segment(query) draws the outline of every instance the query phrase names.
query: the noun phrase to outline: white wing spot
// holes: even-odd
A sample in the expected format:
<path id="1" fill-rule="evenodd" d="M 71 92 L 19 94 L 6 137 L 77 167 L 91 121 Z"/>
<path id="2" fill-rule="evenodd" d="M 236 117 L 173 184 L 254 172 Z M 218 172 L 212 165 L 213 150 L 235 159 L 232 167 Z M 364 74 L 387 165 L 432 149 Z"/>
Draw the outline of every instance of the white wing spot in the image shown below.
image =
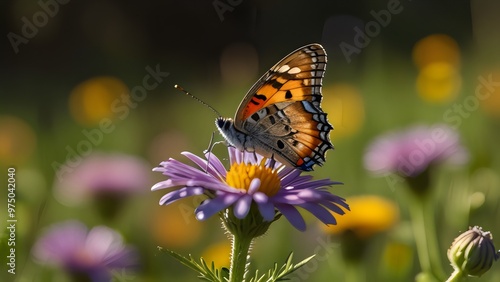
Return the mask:
<path id="1" fill-rule="evenodd" d="M 301 69 L 297 67 L 295 67 L 291 68 L 289 71 L 288 69 L 288 74 L 296 74 L 301 72 Z"/>
<path id="2" fill-rule="evenodd" d="M 280 67 L 277 71 L 277 72 L 282 73 L 286 72 L 291 68 L 287 65 L 284 65 Z"/>

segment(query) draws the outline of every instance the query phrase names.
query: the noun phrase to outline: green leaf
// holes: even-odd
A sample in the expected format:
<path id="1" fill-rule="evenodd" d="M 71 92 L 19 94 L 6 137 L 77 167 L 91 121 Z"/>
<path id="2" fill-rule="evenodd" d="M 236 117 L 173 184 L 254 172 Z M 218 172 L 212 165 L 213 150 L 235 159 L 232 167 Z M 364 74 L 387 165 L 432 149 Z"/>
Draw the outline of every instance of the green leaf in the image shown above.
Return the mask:
<path id="1" fill-rule="evenodd" d="M 262 281 L 269 282 L 281 281 L 290 280 L 286 276 L 297 270 L 311 260 L 315 255 L 309 257 L 294 265 L 292 261 L 293 261 L 293 251 L 288 256 L 286 260 L 285 264 L 278 269 L 278 265 L 279 264 L 275 263 L 273 268 L 269 270 L 266 274 L 259 276 L 258 270 L 256 271 L 254 277 L 250 278 L 250 282 L 264 282 Z"/>
<path id="2" fill-rule="evenodd" d="M 168 254 L 176 259 L 182 264 L 188 267 L 198 273 L 198 277 L 203 280 L 207 281 L 216 282 L 226 282 L 229 276 L 229 272 L 226 267 L 221 270 L 215 268 L 214 262 L 211 263 L 209 267 L 206 262 L 203 258 L 200 258 L 200 263 L 196 262 L 194 258 L 189 254 L 189 259 L 173 251 L 159 247 L 158 248 L 159 250 L 167 254 Z"/>

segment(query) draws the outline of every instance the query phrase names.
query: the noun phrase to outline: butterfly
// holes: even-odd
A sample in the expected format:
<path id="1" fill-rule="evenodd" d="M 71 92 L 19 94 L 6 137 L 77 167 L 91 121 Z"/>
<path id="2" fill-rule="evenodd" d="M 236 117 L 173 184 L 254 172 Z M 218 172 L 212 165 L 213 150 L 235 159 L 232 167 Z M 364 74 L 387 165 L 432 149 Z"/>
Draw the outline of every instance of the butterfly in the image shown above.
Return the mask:
<path id="1" fill-rule="evenodd" d="M 240 104 L 233 119 L 229 118 L 218 117 L 215 122 L 218 129 L 227 142 L 241 151 L 255 152 L 265 157 L 275 159 L 284 164 L 306 171 L 312 171 L 314 165 L 322 165 L 325 161 L 325 154 L 328 149 L 333 149 L 328 133 L 333 129 L 321 107 L 322 95 L 322 79 L 326 70 L 327 57 L 324 48 L 319 44 L 310 44 L 297 49 L 285 57 L 264 74 L 251 88 L 247 93 Z"/>

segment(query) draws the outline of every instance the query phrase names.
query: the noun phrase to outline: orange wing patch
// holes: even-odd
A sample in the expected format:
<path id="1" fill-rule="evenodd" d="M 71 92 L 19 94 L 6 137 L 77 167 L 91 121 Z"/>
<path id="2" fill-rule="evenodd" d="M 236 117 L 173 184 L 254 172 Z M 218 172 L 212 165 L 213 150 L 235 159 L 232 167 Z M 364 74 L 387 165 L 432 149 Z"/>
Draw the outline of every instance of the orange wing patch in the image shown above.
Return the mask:
<path id="1" fill-rule="evenodd" d="M 244 120 L 259 110 L 270 105 L 281 102 L 296 101 L 312 101 L 315 88 L 319 85 L 310 85 L 310 79 L 298 80 L 288 80 L 284 83 L 281 83 L 282 78 L 278 77 L 277 79 L 267 82 L 260 88 L 257 91 L 252 97 L 242 112 L 241 118 Z"/>

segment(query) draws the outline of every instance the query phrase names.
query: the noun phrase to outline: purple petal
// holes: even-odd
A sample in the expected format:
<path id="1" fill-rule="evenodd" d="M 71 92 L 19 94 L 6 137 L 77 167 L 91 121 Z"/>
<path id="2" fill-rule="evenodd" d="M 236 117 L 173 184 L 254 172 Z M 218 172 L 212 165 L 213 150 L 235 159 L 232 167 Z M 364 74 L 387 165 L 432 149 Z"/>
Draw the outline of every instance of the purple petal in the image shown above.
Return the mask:
<path id="1" fill-rule="evenodd" d="M 294 227 L 300 231 L 305 231 L 306 229 L 306 225 L 304 220 L 302 216 L 294 206 L 285 204 L 275 204 L 275 206 L 287 219 Z"/>
<path id="2" fill-rule="evenodd" d="M 275 213 L 275 209 L 274 204 L 268 201 L 264 202 L 258 202 L 256 201 L 260 213 L 266 222 L 267 221 L 271 221 L 274 219 Z"/>
<path id="3" fill-rule="evenodd" d="M 341 215 L 345 214 L 345 211 L 337 205 L 340 205 L 344 207 L 345 209 L 349 210 L 349 207 L 347 203 L 341 201 L 339 202 L 334 202 L 322 201 L 321 204 L 333 212 L 337 213 L 337 214 Z"/>
<path id="4" fill-rule="evenodd" d="M 251 180 L 247 193 L 251 195 L 257 192 L 259 189 L 261 185 L 261 180 L 257 178 L 255 178 Z"/>
<path id="5" fill-rule="evenodd" d="M 87 233 L 87 228 L 81 223 L 77 221 L 68 221 L 62 223 L 54 224 L 52 228 L 45 232 L 43 236 L 38 240 L 33 248 L 33 254 L 35 258 L 41 262 L 56 263 L 62 262 L 72 256 L 76 249 L 77 249 L 84 244 Z"/>
<path id="6" fill-rule="evenodd" d="M 258 191 L 252 195 L 253 198 L 256 203 L 265 203 L 269 201 L 269 197 L 265 194 L 261 192 Z"/>
<path id="7" fill-rule="evenodd" d="M 227 171 L 224 165 L 219 159 L 216 155 L 207 153 L 206 155 L 205 155 L 210 164 L 218 174 L 219 175 L 223 177 L 223 179 L 225 179 Z"/>
<path id="8" fill-rule="evenodd" d="M 183 153 L 180 153 L 188 158 L 200 167 L 205 174 L 205 170 L 207 170 L 207 173 L 219 179 L 224 179 L 226 171 L 225 169 L 218 158 L 213 154 L 207 154 L 210 158 L 210 162 L 208 162 L 200 157 L 189 152 L 181 152 Z M 220 164 L 222 166 L 222 170 L 221 170 L 214 168 L 214 163 Z M 223 173 L 222 175 L 220 174 Z"/>
<path id="9" fill-rule="evenodd" d="M 331 185 L 333 182 L 328 179 L 323 179 L 314 181 L 313 182 L 312 177 L 308 177 L 302 176 L 291 182 L 287 185 L 289 186 L 293 186 L 295 190 L 296 189 L 307 189 L 311 188 L 312 189 Z"/>
<path id="10" fill-rule="evenodd" d="M 288 176 L 288 175 L 292 173 L 299 172 L 298 176 L 301 172 L 298 170 L 292 167 L 288 166 L 283 166 L 285 167 L 281 168 L 278 174 L 280 178 L 284 178 Z"/>
<path id="11" fill-rule="evenodd" d="M 166 169 L 164 174 L 169 176 L 172 175 L 179 175 L 177 174 L 183 175 L 187 173 L 197 174 L 202 173 L 200 170 L 193 167 L 177 160 L 175 159 L 171 159 L 162 166 Z"/>
<path id="12" fill-rule="evenodd" d="M 274 203 L 288 204 L 292 205 L 296 205 L 304 203 L 304 200 L 297 196 L 295 192 L 292 191 L 291 193 L 279 193 L 275 195 L 271 198 L 271 201 Z"/>
<path id="13" fill-rule="evenodd" d="M 311 203 L 305 203 L 301 205 L 300 206 L 305 209 L 311 213 L 316 217 L 326 224 L 336 224 L 336 221 L 333 215 L 326 209 L 320 205 L 319 204 Z"/>
<path id="14" fill-rule="evenodd" d="M 245 152 L 247 151 L 243 152 L 243 163 L 254 164 L 259 164 L 263 157 L 259 155 L 254 152 Z"/>
<path id="15" fill-rule="evenodd" d="M 439 124 L 432 126 L 417 126 L 398 132 L 389 133 L 379 137 L 372 142 L 368 147 L 364 157 L 364 165 L 367 170 L 377 174 L 398 173 L 404 176 L 414 177 L 427 169 L 431 164 L 445 162 L 458 165 L 463 164 L 468 161 L 468 151 L 462 146 L 461 146 L 458 133 L 448 126 L 443 124 Z"/>
<path id="16" fill-rule="evenodd" d="M 124 248 L 119 252 L 115 253 L 112 255 L 107 257 L 106 259 L 106 263 L 109 267 L 118 269 L 123 268 L 131 268 L 136 267 L 140 264 L 137 258 L 139 257 L 138 251 L 132 248 L 127 248 L 129 249 Z"/>
<path id="17" fill-rule="evenodd" d="M 236 203 L 234 209 L 234 214 L 237 218 L 242 219 L 246 217 L 250 209 L 252 201 L 252 197 L 248 194 L 244 194 Z"/>
<path id="18" fill-rule="evenodd" d="M 315 191 L 316 190 L 308 189 L 305 189 L 298 191 L 297 196 L 307 202 L 316 202 L 322 199 L 320 194 Z"/>
<path id="19" fill-rule="evenodd" d="M 332 181 L 329 179 L 318 179 L 320 180 L 308 181 L 307 183 L 299 184 L 295 184 L 296 189 L 311 188 L 315 188 L 331 186 L 332 185 L 343 184 L 342 182 L 338 182 Z M 302 187 L 302 185 L 306 186 L 307 187 Z"/>
<path id="20" fill-rule="evenodd" d="M 281 185 L 286 187 L 287 186 L 291 186 L 290 183 L 291 183 L 301 177 L 301 175 L 300 177 L 301 171 L 299 170 L 287 167 L 286 168 L 279 172 L 278 175 L 280 177 L 281 181 Z M 310 176 L 311 178 L 313 177 L 311 176 Z"/>
<path id="21" fill-rule="evenodd" d="M 243 155 L 243 153 L 237 149 L 233 147 L 229 147 L 229 149 L 230 155 L 229 153 L 231 165 L 235 163 L 242 163 L 244 158 Z"/>
<path id="22" fill-rule="evenodd" d="M 171 178 L 165 182 L 153 186 L 154 190 L 165 188 L 169 188 L 175 186 L 198 186 L 205 187 L 206 189 L 227 191 L 232 192 L 238 191 L 233 188 L 227 185 L 219 179 L 211 175 L 189 166 L 182 163 L 175 161 L 171 161 L 167 167 L 167 172 L 163 174 Z"/>
<path id="23" fill-rule="evenodd" d="M 231 165 L 235 163 L 237 163 L 236 149 L 233 147 L 228 147 L 228 153 L 230 162 L 230 166 Z"/>
<path id="24" fill-rule="evenodd" d="M 203 194 L 204 190 L 203 187 L 183 187 L 183 188 L 170 192 L 163 196 L 160 200 L 159 204 L 162 205 L 167 205 L 172 203 L 182 198 L 188 197 L 194 195 L 199 195 Z"/>
<path id="25" fill-rule="evenodd" d="M 219 195 L 213 199 L 209 199 L 204 201 L 201 205 L 196 208 L 195 212 L 197 220 L 204 220 L 208 218 L 231 205 L 239 199 L 241 195 L 232 194 L 228 193 L 223 193 L 225 194 Z"/>
<path id="26" fill-rule="evenodd" d="M 151 191 L 154 191 L 167 188 L 171 188 L 177 186 L 179 186 L 179 184 L 176 184 L 170 179 L 163 181 L 157 183 L 151 187 Z"/>

